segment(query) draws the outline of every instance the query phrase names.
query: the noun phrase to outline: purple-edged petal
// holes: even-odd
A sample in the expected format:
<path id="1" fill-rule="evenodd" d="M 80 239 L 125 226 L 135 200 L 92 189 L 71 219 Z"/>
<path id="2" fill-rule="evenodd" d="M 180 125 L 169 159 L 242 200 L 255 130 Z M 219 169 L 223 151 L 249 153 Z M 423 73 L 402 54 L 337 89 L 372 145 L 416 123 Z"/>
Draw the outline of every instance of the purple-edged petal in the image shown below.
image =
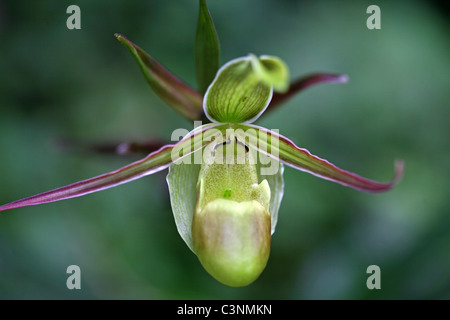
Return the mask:
<path id="1" fill-rule="evenodd" d="M 132 53 L 136 60 L 147 81 L 156 94 L 171 107 L 191 121 L 200 119 L 203 111 L 202 96 L 196 91 L 182 81 L 166 69 L 157 61 L 143 50 L 125 37 L 119 34 L 115 34 L 116 38 Z"/>
<path id="2" fill-rule="evenodd" d="M 167 145 L 140 160 L 114 171 L 92 178 L 29 197 L 0 206 L 0 211 L 27 206 L 42 204 L 81 196 L 113 187 L 160 171 L 168 167 L 171 163 L 183 158 L 201 148 L 211 140 L 218 132 L 218 128 L 225 125 L 213 125 L 209 124 L 201 127 L 197 128 L 177 143 L 172 145 Z"/>
<path id="3" fill-rule="evenodd" d="M 301 78 L 291 83 L 288 91 L 283 93 L 275 92 L 271 101 L 267 109 L 268 110 L 272 109 L 294 96 L 294 95 L 307 88 L 314 85 L 324 83 L 344 83 L 348 82 L 348 76 L 346 75 L 335 74 L 323 73 L 316 73 Z"/>
<path id="4" fill-rule="evenodd" d="M 289 139 L 273 131 L 258 126 L 250 125 L 238 125 L 245 133 L 240 136 L 241 139 L 246 139 L 246 143 L 252 148 L 264 153 L 296 169 L 310 173 L 324 179 L 330 180 L 352 188 L 367 192 L 380 192 L 389 190 L 400 180 L 403 174 L 403 161 L 396 161 L 394 178 L 389 183 L 382 183 L 367 179 L 358 175 L 339 168 L 327 161 L 311 154 L 308 150 L 298 147 Z"/>

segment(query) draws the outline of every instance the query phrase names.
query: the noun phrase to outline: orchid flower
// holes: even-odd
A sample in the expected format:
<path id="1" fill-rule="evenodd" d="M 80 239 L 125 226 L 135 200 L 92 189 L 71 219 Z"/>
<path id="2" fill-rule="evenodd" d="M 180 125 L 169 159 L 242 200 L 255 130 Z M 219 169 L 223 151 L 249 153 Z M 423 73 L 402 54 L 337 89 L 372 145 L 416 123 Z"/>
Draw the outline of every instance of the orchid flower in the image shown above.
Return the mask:
<path id="1" fill-rule="evenodd" d="M 290 83 L 288 67 L 279 57 L 250 55 L 232 60 L 219 68 L 219 42 L 212 20 L 204 0 L 200 0 L 200 6 L 195 45 L 195 57 L 198 86 L 196 90 L 185 84 L 139 47 L 120 34 L 114 35 L 132 53 L 150 86 L 158 96 L 187 119 L 194 120 L 210 120 L 208 124 L 200 125 L 173 144 L 167 144 L 140 160 L 114 171 L 0 206 L 0 211 L 62 200 L 81 196 L 116 186 L 169 168 L 167 177 L 173 214 L 179 233 L 190 249 L 195 253 L 206 270 L 220 282 L 233 287 L 245 286 L 255 281 L 264 269 L 269 258 L 271 237 L 275 229 L 284 188 L 283 175 L 283 164 L 334 182 L 366 192 L 380 192 L 390 190 L 402 177 L 403 165 L 401 161 L 396 164 L 394 177 L 391 182 L 383 183 L 370 180 L 342 169 L 298 146 L 276 130 L 271 130 L 252 124 L 266 111 L 275 107 L 296 93 L 314 84 L 331 82 L 340 83 L 348 81 L 346 76 L 330 74 L 313 74 Z M 174 131 L 174 135 L 184 131 Z"/>

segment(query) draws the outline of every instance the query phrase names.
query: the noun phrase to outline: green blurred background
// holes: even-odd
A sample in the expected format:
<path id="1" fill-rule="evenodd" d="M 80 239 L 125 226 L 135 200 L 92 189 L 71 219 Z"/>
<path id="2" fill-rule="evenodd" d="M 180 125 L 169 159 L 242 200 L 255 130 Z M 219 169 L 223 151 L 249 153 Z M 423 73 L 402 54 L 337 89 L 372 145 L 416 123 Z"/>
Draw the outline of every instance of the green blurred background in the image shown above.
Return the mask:
<path id="1" fill-rule="evenodd" d="M 46 205 L 18 209 L 0 215 L 0 299 L 431 299 L 450 299 L 450 275 L 449 144 L 450 52 L 448 11 L 429 1 L 329 1 L 209 0 L 208 4 L 221 40 L 222 62 L 250 53 L 278 55 L 288 63 L 293 78 L 312 72 L 321 71 L 349 74 L 350 82 L 344 85 L 325 84 L 309 89 L 262 118 L 258 124 L 280 131 L 299 145 L 343 168 L 376 180 L 387 181 L 392 177 L 394 159 L 404 158 L 406 166 L 404 179 L 393 191 L 381 194 L 365 194 L 289 168 L 285 169 L 285 194 L 267 268 L 256 282 L 246 288 L 227 288 L 209 276 L 178 235 L 171 211 L 164 172 L 109 190 L 83 197 Z M 163 1 L 22 1 L 0 1 L 0 202 L 4 203 L 116 169 L 138 158 L 91 153 L 82 149 L 62 148 L 56 141 L 63 139 L 86 142 L 142 141 L 154 137 L 168 139 L 175 128 L 191 129 L 192 125 L 162 103 L 150 90 L 131 55 L 112 35 L 116 32 L 122 33 L 147 51 L 187 82 L 195 86 L 193 51 L 198 5 L 197 0 Z M 81 30 L 68 31 L 66 9 L 71 3 L 81 7 Z M 371 3 L 381 7 L 381 30 L 368 30 L 366 9 Z M 81 290 L 68 290 L 66 268 L 73 263 L 81 268 Z M 368 265 L 378 265 L 381 269 L 381 290 L 367 290 Z"/>

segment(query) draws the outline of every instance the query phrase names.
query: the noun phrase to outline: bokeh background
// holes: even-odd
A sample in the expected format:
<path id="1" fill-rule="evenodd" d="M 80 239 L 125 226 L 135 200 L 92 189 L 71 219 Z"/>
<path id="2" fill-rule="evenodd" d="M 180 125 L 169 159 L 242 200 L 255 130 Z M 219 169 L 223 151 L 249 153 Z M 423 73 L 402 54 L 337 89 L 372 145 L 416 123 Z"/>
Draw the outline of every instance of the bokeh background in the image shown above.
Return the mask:
<path id="1" fill-rule="evenodd" d="M 350 83 L 339 85 L 325 84 L 309 89 L 259 120 L 258 124 L 279 130 L 299 145 L 343 168 L 376 180 L 387 181 L 392 177 L 394 159 L 405 159 L 406 169 L 403 181 L 391 192 L 380 194 L 365 194 L 289 168 L 285 169 L 285 194 L 267 268 L 256 282 L 246 288 L 228 288 L 209 276 L 178 235 L 171 211 L 164 172 L 109 190 L 83 197 L 46 205 L 18 209 L 0 215 L 0 299 L 450 299 L 450 258 L 449 143 L 450 53 L 448 9 L 432 1 L 329 1 L 209 0 L 208 4 L 221 41 L 222 63 L 248 53 L 277 55 L 288 63 L 293 78 L 317 71 L 344 73 L 350 76 Z M 112 35 L 116 32 L 123 33 L 191 85 L 195 86 L 193 51 L 198 5 L 197 0 L 163 1 L 0 1 L 0 202 L 5 203 L 119 168 L 140 157 L 96 153 L 88 150 L 88 144 L 127 141 L 144 141 L 155 138 L 168 139 L 175 128 L 191 129 L 193 125 L 164 105 L 149 88 L 131 55 Z M 81 7 L 81 30 L 68 30 L 66 9 L 71 3 Z M 366 8 L 375 3 L 381 8 L 381 30 L 368 30 Z M 81 290 L 68 290 L 66 268 L 73 263 L 81 268 Z M 368 265 L 378 265 L 381 269 L 381 290 L 367 290 Z"/>

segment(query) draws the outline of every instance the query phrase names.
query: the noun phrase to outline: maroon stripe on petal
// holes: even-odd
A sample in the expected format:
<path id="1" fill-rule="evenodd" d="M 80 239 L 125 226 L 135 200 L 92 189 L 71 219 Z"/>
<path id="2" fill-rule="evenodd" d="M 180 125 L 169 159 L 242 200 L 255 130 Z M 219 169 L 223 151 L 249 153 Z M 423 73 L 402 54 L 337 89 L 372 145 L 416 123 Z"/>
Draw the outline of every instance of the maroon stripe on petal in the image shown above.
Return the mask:
<path id="1" fill-rule="evenodd" d="M 268 110 L 273 109 L 303 90 L 317 84 L 326 83 L 344 83 L 348 82 L 348 76 L 346 75 L 335 74 L 325 73 L 315 73 L 298 79 L 290 84 L 288 91 L 284 93 L 274 92 L 272 100 L 267 109 Z"/>

